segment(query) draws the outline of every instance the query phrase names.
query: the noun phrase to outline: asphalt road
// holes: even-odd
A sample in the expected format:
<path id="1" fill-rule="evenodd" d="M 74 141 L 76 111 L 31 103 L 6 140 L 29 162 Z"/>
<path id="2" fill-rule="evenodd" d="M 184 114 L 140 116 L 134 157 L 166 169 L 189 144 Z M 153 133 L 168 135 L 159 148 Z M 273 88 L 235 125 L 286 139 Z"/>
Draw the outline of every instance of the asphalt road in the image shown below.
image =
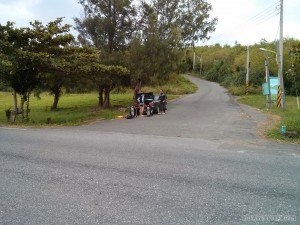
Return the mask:
<path id="1" fill-rule="evenodd" d="M 11 129 L 0 127 L 0 225 L 71 224 L 85 225 L 100 224 L 209 224 L 213 225 L 256 224 L 300 224 L 300 150 L 299 145 L 282 144 L 262 139 L 256 133 L 256 125 L 267 120 L 263 114 L 246 106 L 237 104 L 222 87 L 217 84 L 188 77 L 200 87 L 197 93 L 183 97 L 170 103 L 166 115 L 156 115 L 149 118 L 143 117 L 127 120 L 100 121 L 86 126 L 65 128 L 19 129 Z"/>

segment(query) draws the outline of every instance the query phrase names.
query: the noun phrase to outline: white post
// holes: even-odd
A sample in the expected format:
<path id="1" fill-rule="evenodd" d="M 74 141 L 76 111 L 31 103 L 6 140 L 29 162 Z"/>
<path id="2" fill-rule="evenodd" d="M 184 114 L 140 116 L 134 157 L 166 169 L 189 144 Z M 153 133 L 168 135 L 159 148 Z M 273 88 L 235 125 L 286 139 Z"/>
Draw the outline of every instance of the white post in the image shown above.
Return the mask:
<path id="1" fill-rule="evenodd" d="M 269 69 L 268 62 L 268 54 L 266 50 L 265 69 L 266 67 L 266 80 L 268 87 L 267 101 L 268 109 L 270 109 L 271 105 L 271 98 L 270 83 Z"/>

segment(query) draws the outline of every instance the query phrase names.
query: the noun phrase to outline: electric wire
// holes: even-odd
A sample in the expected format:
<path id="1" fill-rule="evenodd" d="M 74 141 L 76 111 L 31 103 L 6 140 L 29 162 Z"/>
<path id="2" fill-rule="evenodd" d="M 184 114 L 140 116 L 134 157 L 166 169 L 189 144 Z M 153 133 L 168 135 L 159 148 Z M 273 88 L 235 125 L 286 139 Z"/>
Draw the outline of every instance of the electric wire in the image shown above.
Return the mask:
<path id="1" fill-rule="evenodd" d="M 233 25 L 231 30 L 227 32 L 225 32 L 211 38 L 210 41 L 218 42 L 221 41 L 223 42 L 227 40 L 235 34 L 239 32 L 244 31 L 245 27 L 252 26 L 259 26 L 272 19 L 278 16 L 280 11 L 280 1 L 275 1 L 277 2 L 273 3 L 266 8 L 262 11 L 252 17 L 244 22 L 240 24 L 234 26 Z"/>

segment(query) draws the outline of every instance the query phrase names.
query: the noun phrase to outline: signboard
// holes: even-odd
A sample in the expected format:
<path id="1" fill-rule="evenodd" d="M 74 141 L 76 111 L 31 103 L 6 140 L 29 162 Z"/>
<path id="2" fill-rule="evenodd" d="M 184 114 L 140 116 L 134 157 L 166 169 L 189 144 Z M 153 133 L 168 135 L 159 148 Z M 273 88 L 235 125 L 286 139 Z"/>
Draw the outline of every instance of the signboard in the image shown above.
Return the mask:
<path id="1" fill-rule="evenodd" d="M 263 83 L 262 85 L 262 89 L 263 95 L 267 95 L 271 92 L 269 92 L 269 87 L 268 83 Z"/>
<path id="2" fill-rule="evenodd" d="M 272 76 L 270 76 L 270 82 L 271 98 L 272 100 L 276 101 L 277 97 L 278 87 L 278 77 Z"/>
<path id="3" fill-rule="evenodd" d="M 270 76 L 270 89 L 269 91 L 269 87 L 268 83 L 263 83 L 262 85 L 262 89 L 263 95 L 268 95 L 270 92 L 271 96 L 271 100 L 276 101 L 277 97 L 278 87 L 278 77 L 272 76 Z"/>

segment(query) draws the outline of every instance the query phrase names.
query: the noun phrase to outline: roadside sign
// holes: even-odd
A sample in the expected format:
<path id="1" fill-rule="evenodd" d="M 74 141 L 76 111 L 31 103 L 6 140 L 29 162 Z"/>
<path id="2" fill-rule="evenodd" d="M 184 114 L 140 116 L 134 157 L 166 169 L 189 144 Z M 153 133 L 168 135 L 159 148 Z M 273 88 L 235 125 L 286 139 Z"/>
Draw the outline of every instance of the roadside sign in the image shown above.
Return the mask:
<path id="1" fill-rule="evenodd" d="M 262 85 L 262 89 L 263 95 L 268 95 L 269 93 L 269 87 L 268 83 L 263 83 Z"/>
<path id="2" fill-rule="evenodd" d="M 277 97 L 278 87 L 278 77 L 272 76 L 270 76 L 270 83 L 271 99 L 275 101 L 276 101 Z"/>

